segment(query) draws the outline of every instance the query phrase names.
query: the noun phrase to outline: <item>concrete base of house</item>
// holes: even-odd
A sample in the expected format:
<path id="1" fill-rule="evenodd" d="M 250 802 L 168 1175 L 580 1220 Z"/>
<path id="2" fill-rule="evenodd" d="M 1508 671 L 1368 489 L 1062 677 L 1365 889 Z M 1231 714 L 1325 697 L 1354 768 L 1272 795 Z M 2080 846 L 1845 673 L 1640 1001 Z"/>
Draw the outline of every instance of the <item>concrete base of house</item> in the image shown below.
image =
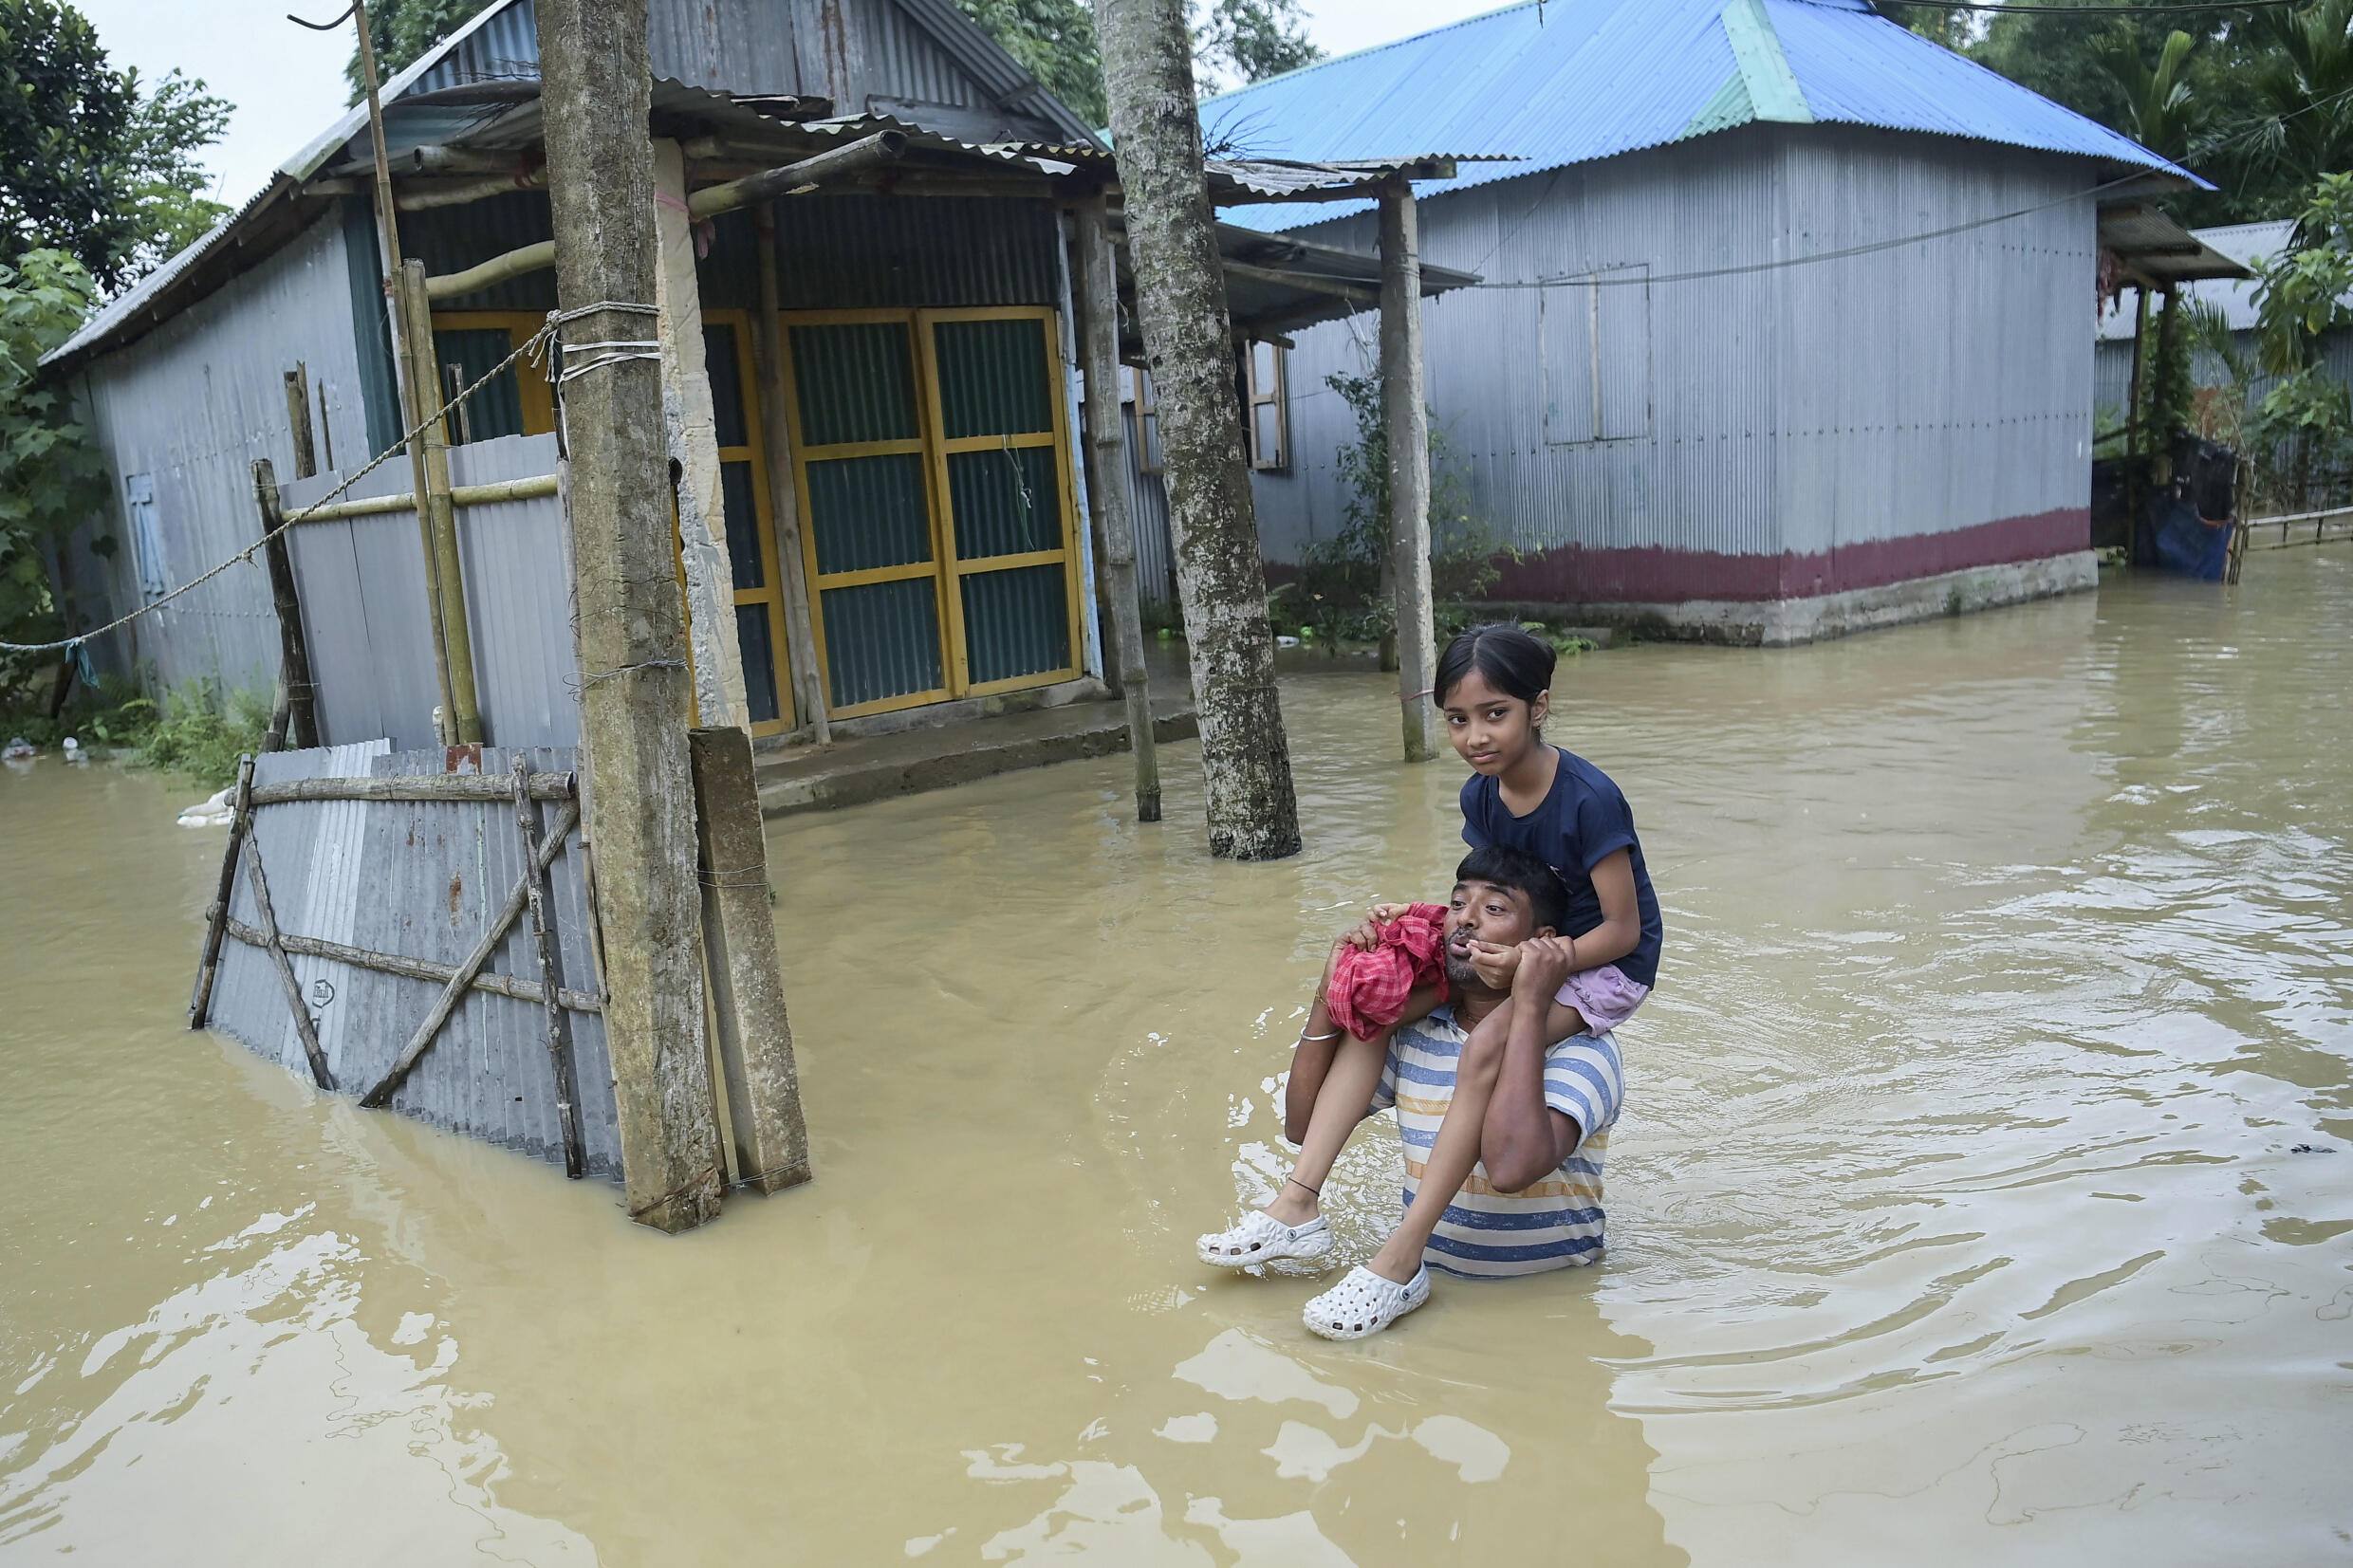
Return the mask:
<path id="1" fill-rule="evenodd" d="M 1793 646 L 1931 618 L 1968 613 L 2095 589 L 2100 576 L 2097 553 L 2084 549 L 2040 559 L 1974 567 L 1882 585 L 1806 598 L 1771 600 L 1693 600 L 1666 603 L 1566 603 L 1503 602 L 1490 606 L 1499 618 L 1588 621 L 1649 639 L 1693 641 L 1748 647 Z"/>
<path id="2" fill-rule="evenodd" d="M 955 785 L 1010 771 L 1128 750 L 1124 705 L 1096 700 L 1039 706 L 960 724 L 938 723 L 901 727 L 892 733 L 850 736 L 824 747 L 792 747 L 769 751 L 755 758 L 754 778 L 765 817 L 835 808 Z M 1175 696 L 1154 702 L 1156 739 L 1162 743 L 1195 738 L 1198 728 L 1188 697 Z"/>

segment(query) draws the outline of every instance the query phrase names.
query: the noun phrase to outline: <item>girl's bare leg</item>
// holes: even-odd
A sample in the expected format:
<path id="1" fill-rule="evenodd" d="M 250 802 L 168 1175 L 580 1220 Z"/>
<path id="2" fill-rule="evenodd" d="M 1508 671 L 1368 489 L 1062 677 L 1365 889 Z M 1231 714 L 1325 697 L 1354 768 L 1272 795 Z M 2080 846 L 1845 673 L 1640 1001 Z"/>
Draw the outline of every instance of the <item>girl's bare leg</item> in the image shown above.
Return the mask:
<path id="1" fill-rule="evenodd" d="M 1271 1217 L 1292 1227 L 1305 1224 L 1319 1213 L 1318 1194 L 1349 1135 L 1367 1114 L 1385 1062 L 1389 1038 L 1385 1031 L 1366 1042 L 1343 1034 L 1318 1093 L 1292 1172 L 1265 1210 Z"/>

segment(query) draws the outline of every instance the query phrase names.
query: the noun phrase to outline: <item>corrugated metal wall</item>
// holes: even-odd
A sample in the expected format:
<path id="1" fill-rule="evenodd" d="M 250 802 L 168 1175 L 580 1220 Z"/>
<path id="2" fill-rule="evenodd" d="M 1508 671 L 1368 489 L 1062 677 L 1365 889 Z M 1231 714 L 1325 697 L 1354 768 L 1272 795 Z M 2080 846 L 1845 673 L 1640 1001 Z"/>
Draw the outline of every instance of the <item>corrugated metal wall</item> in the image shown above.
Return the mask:
<path id="1" fill-rule="evenodd" d="M 454 966 L 475 946 L 521 875 L 524 855 L 510 804 L 322 802 L 271 806 L 255 813 L 254 831 L 281 931 Z M 563 1156 L 541 1005 L 471 990 L 391 1103 L 403 1115 L 554 1162 Z M 322 959 L 291 958 L 340 1092 L 356 1098 L 380 1079 L 438 995 L 438 986 Z M 308 1070 L 275 968 L 266 952 L 232 940 L 226 944 L 212 1008 L 212 1025 L 307 1079 Z M 571 1014 L 582 1129 L 590 1171 L 617 1177 L 620 1160 L 611 1070 L 599 1014 Z M 304 778 L 437 775 L 446 767 L 442 751 L 392 752 L 381 742 L 258 757 L 257 784 Z M 565 986 L 595 994 L 599 989 L 577 830 L 549 870 Z M 537 950 L 527 912 L 503 940 L 487 968 L 536 982 Z M 532 751 L 534 771 L 571 771 L 578 764 L 568 748 Z M 241 870 L 231 906 L 236 919 L 258 925 L 250 880 Z M 502 775 L 510 765 L 508 752 L 485 748 L 483 771 Z M 558 808 L 542 804 L 543 832 Z"/>
<path id="2" fill-rule="evenodd" d="M 969 197 L 844 194 L 781 201 L 777 204 L 780 301 L 786 310 L 1059 304 L 1055 247 L 1059 243 L 1053 209 L 1045 201 Z M 711 250 L 697 267 L 705 308 L 755 308 L 759 293 L 750 219 L 740 212 L 720 218 Z"/>
<path id="3" fill-rule="evenodd" d="M 412 511 L 300 525 L 291 533 L 324 739 L 338 744 L 383 735 L 402 750 L 434 745 L 433 710 L 438 703 L 420 537 Z M 499 744 L 571 746 L 579 736 L 568 562 L 559 502 L 553 495 L 457 510 L 479 701 L 488 737 Z M 545 435 L 502 437 L 450 449 L 453 484 L 461 487 L 553 473 L 556 439 Z M 405 461 L 378 468 L 347 494 L 354 499 L 408 492 L 411 473 Z M 339 475 L 323 475 L 284 488 L 288 509 L 307 504 L 341 483 Z M 272 668 L 276 644 L 274 614 L 270 620 Z"/>
<path id="4" fill-rule="evenodd" d="M 1819 126 L 1758 127 L 1450 194 L 1421 206 L 1424 258 L 1497 283 L 1673 274 L 1812 254 L 2052 202 L 2039 212 L 1961 235 L 1835 262 L 1687 282 L 1459 290 L 1425 305 L 1427 388 L 1447 463 L 1467 485 L 1473 512 L 1520 548 L 1653 549 L 1761 556 L 1831 551 L 1841 543 L 1929 532 L 2087 504 L 2093 231 L 2088 172 L 2079 161 L 1928 138 Z M 1269 558 L 1290 562 L 1343 521 L 1333 452 L 1356 437 L 1353 417 L 1325 378 L 1377 366 L 1377 317 L 1372 312 L 1299 333 L 1288 375 L 1293 470 L 1255 478 Z M 1610 391 L 1604 437 L 1646 406 L 1640 432 L 1600 440 L 1556 405 L 1586 395 L 1596 361 Z M 1302 236 L 1369 252 L 1377 249 L 1373 216 L 1300 229 Z"/>
<path id="5" fill-rule="evenodd" d="M 123 504 L 123 482 L 135 474 L 152 476 L 164 581 L 176 588 L 252 543 L 260 530 L 250 469 L 253 459 L 270 458 L 282 481 L 293 475 L 294 450 L 283 378 L 300 361 L 307 363 L 315 431 L 324 390 L 325 429 L 337 455 L 352 467 L 367 443 L 341 216 L 329 214 L 273 255 L 130 345 L 95 361 L 72 382 L 109 465 L 114 502 L 66 549 L 77 601 L 90 622 L 109 620 L 141 602 L 138 561 Z M 165 684 L 216 677 L 229 686 L 269 690 L 278 663 L 278 635 L 265 567 L 256 563 L 236 567 L 95 646 L 102 662 L 118 672 L 150 661 Z M 119 544 L 110 561 L 89 551 L 91 540 L 110 535 Z"/>
<path id="6" fill-rule="evenodd" d="M 1142 471 L 1142 447 L 1133 402 L 1124 402 L 1121 407 L 1139 603 L 1172 610 L 1176 603 L 1167 492 L 1161 476 Z M 1260 521 L 1264 529 L 1266 518 L 1262 501 Z"/>

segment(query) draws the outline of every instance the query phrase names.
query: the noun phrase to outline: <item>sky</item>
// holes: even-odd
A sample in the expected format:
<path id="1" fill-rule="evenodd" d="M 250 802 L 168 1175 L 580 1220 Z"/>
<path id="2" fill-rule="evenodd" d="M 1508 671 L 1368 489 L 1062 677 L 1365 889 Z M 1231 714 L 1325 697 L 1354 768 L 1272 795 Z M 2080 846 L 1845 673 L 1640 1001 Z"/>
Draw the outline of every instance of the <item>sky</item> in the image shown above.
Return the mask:
<path id="1" fill-rule="evenodd" d="M 116 64 L 136 66 L 144 78 L 158 78 L 176 66 L 235 105 L 227 135 L 203 159 L 215 181 L 212 197 L 236 206 L 259 192 L 276 166 L 298 151 L 343 112 L 346 90 L 341 72 L 355 41 L 348 24 L 331 33 L 310 33 L 285 19 L 287 9 L 323 21 L 343 8 L 340 0 L 73 0 L 98 28 L 102 42 Z M 1309 36 L 1331 54 L 1353 51 L 1493 9 L 1501 0 L 1308 0 Z"/>

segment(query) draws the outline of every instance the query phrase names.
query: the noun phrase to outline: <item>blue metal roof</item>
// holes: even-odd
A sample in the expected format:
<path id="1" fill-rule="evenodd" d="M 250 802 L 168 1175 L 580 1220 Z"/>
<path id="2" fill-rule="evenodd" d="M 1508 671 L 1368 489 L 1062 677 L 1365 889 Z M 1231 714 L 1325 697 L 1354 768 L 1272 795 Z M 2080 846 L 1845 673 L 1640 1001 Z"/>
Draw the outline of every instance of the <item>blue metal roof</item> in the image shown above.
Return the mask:
<path id="1" fill-rule="evenodd" d="M 1395 43 L 1318 64 L 1209 101 L 1201 108 L 1205 135 L 1243 155 L 1332 160 L 1431 153 L 1510 156 L 1521 161 L 1466 165 L 1457 178 L 1421 186 L 1426 195 L 1626 153 L 1756 121 L 1848 123 L 1943 135 L 2090 157 L 2200 180 L 2123 137 L 1874 13 L 1860 0 L 1530 0 Z M 1297 225 L 1299 213 L 1280 208 L 1241 208 L 1225 215 L 1253 228 Z M 1322 208 L 1319 218 L 1359 210 L 1362 203 Z"/>

